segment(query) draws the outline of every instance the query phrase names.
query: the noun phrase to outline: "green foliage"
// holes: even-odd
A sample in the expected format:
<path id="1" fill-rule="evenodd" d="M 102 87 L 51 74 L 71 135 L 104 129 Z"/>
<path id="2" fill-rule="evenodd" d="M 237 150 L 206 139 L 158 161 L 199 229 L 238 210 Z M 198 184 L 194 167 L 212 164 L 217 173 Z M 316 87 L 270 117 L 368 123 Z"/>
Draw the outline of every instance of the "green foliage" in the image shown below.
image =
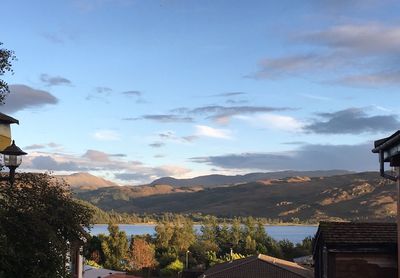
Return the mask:
<path id="1" fill-rule="evenodd" d="M 177 218 L 174 224 L 174 231 L 173 235 L 171 239 L 171 246 L 173 246 L 178 253 L 178 254 L 182 254 L 186 252 L 194 241 L 195 241 L 195 234 L 192 221 L 188 218 L 180 217 L 181 218 Z"/>
<path id="2" fill-rule="evenodd" d="M 245 258 L 246 256 L 239 253 L 233 253 L 231 254 L 226 254 L 222 257 L 221 258 L 222 261 L 225 262 L 231 261 L 239 259 Z"/>
<path id="3" fill-rule="evenodd" d="M 222 224 L 218 226 L 217 230 L 216 241 L 219 247 L 221 253 L 228 253 L 232 247 L 233 244 L 232 243 L 230 239 L 231 238 L 228 224 L 225 222 L 222 223 Z"/>
<path id="4" fill-rule="evenodd" d="M 126 234 L 124 231 L 119 231 L 118 225 L 110 223 L 108 227 L 109 235 L 104 237 L 101 244 L 105 259 L 104 263 L 104 267 L 116 270 L 124 270 L 126 267 L 126 259 L 128 251 L 128 242 Z"/>
<path id="5" fill-rule="evenodd" d="M 16 59 L 16 58 L 13 51 L 7 49 L 1 48 L 0 51 L 0 76 L 4 75 L 7 72 L 12 72 L 12 66 L 11 62 Z M 4 80 L 0 79 L 0 104 L 4 104 L 4 100 L 6 96 L 9 92 L 9 88 L 7 83 Z M 0 43 L 0 47 L 2 45 L 1 41 Z"/>
<path id="6" fill-rule="evenodd" d="M 101 268 L 103 267 L 96 262 L 97 261 L 89 260 L 85 260 L 85 265 L 91 266 L 97 268 Z"/>
<path id="7" fill-rule="evenodd" d="M 167 219 L 163 222 L 158 224 L 155 228 L 156 233 L 155 238 L 156 252 L 156 256 L 159 262 L 161 267 L 165 266 L 178 258 L 183 258 L 185 255 L 185 253 L 195 241 L 196 237 L 193 228 L 193 224 L 191 220 L 182 216 L 177 215 L 172 219 Z"/>
<path id="8" fill-rule="evenodd" d="M 256 254 L 257 248 L 256 250 L 257 245 L 256 241 L 249 235 L 247 235 L 247 237 L 245 239 L 245 244 L 244 248 L 245 254 L 249 255 Z"/>
<path id="9" fill-rule="evenodd" d="M 312 238 L 305 238 L 302 243 L 295 245 L 287 240 L 278 242 L 273 239 L 266 233 L 262 219 L 246 218 L 234 218 L 230 225 L 226 222 L 220 223 L 217 218 L 203 215 L 198 216 L 206 221 L 201 229 L 202 233 L 195 235 L 191 218 L 180 215 L 165 214 L 159 218 L 160 222 L 155 228 L 156 233 L 153 237 L 149 235 L 134 237 L 131 241 L 129 252 L 126 256 L 119 249 L 125 250 L 126 236 L 118 236 L 123 239 L 121 244 L 114 244 L 114 252 L 108 251 L 105 244 L 110 240 L 109 236 L 101 235 L 90 239 L 85 249 L 85 256 L 101 264 L 108 260 L 105 266 L 115 269 L 128 269 L 137 271 L 145 269 L 152 269 L 155 264 L 154 255 L 158 265 L 157 269 L 164 276 L 177 274 L 169 269 L 178 261 L 183 262 L 186 258 L 186 253 L 189 249 L 189 265 L 195 268 L 207 268 L 215 264 L 242 258 L 260 253 L 290 260 L 296 257 L 312 254 Z M 110 231 L 110 235 L 119 234 L 114 226 Z M 107 257 L 114 255 L 120 252 L 119 259 Z"/>
<path id="10" fill-rule="evenodd" d="M 168 277 L 177 276 L 178 274 L 179 273 L 183 271 L 184 266 L 182 262 L 178 259 L 176 259 L 176 260 L 172 262 L 164 268 L 160 270 L 161 275 L 164 277 Z"/>
<path id="11" fill-rule="evenodd" d="M 241 224 L 239 219 L 237 218 L 235 218 L 232 223 L 230 229 L 230 241 L 234 250 L 239 250 L 240 248 L 239 244 L 242 236 L 241 228 Z"/>
<path id="12" fill-rule="evenodd" d="M 87 236 L 85 229 L 89 228 L 91 220 L 91 210 L 76 202 L 72 197 L 68 187 L 63 183 L 45 174 L 30 174 L 26 173 L 17 175 L 16 181 L 12 187 L 7 183 L 1 183 L 0 188 L 0 277 L 47 277 L 51 278 L 58 277 L 65 277 L 67 273 L 66 266 L 66 255 L 70 248 L 70 244 L 79 242 Z"/>
<path id="13" fill-rule="evenodd" d="M 208 266 L 215 266 L 213 265 L 218 264 L 224 262 L 222 259 L 218 258 L 216 252 L 214 251 L 207 251 L 206 253 L 208 264 Z"/>
<path id="14" fill-rule="evenodd" d="M 291 242 L 287 240 L 285 240 L 279 241 L 279 245 L 282 252 L 282 257 L 287 260 L 291 260 L 294 258 L 308 255 L 312 254 L 312 237 L 308 237 L 304 239 L 303 239 L 302 243 L 299 243 L 295 245 Z"/>
<path id="15" fill-rule="evenodd" d="M 225 254 L 223 256 L 219 257 L 217 257 L 217 255 L 214 251 L 210 251 L 206 253 L 209 261 L 209 266 L 213 266 L 220 263 L 227 262 L 239 259 L 245 258 L 246 256 L 239 253 Z"/>
<path id="16" fill-rule="evenodd" d="M 204 220 L 201 227 L 201 239 L 203 240 L 207 240 L 212 242 L 216 242 L 217 235 L 219 228 L 219 224 L 218 219 L 214 216 L 209 216 L 204 219 Z"/>
<path id="17" fill-rule="evenodd" d="M 86 243 L 84 247 L 84 257 L 88 260 L 94 261 L 95 262 L 100 265 L 104 264 L 105 260 L 104 251 L 103 253 L 102 246 L 102 242 L 101 238 L 105 235 L 101 236 L 92 236 Z"/>
<path id="18" fill-rule="evenodd" d="M 214 253 L 216 258 L 216 253 L 218 252 L 219 248 L 217 244 L 213 242 L 200 240 L 197 240 L 189 249 L 191 253 L 192 257 L 194 261 L 192 264 L 208 267 L 209 266 L 211 261 L 212 261 L 212 258 L 210 258 L 210 252 Z"/>

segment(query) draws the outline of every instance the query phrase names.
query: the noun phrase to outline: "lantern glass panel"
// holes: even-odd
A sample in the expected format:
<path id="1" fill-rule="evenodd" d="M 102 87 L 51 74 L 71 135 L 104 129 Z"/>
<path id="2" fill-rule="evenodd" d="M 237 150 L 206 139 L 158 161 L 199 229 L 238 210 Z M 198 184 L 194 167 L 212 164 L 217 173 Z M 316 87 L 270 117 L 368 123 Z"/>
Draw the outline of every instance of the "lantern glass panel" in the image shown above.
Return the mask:
<path id="1" fill-rule="evenodd" d="M 8 167 L 18 167 L 22 162 L 22 158 L 21 156 L 13 155 L 4 155 L 4 165 Z"/>

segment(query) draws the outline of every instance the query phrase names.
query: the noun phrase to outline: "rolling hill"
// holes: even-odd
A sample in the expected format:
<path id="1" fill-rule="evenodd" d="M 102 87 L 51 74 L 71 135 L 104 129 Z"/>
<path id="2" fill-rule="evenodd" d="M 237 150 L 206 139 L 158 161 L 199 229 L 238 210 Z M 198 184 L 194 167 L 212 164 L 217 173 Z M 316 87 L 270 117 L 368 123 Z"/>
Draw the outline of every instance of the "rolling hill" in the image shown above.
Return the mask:
<path id="1" fill-rule="evenodd" d="M 67 175 L 60 175 L 54 176 L 58 179 L 62 179 L 63 180 L 70 185 L 72 189 L 91 190 L 103 187 L 117 186 L 117 184 L 102 178 L 92 175 L 88 173 L 73 173 L 75 174 Z"/>
<path id="2" fill-rule="evenodd" d="M 164 177 L 153 181 L 150 185 L 160 185 L 158 184 L 170 185 L 176 187 L 189 187 L 194 186 L 213 187 L 253 182 L 260 180 L 267 179 L 279 179 L 289 177 L 297 176 L 320 177 L 325 177 L 337 175 L 347 174 L 352 172 L 344 170 L 329 170 L 327 171 L 285 171 L 262 173 L 251 173 L 243 175 L 227 176 L 229 175 L 208 175 L 187 179 L 178 179 L 170 177 Z"/>
<path id="3" fill-rule="evenodd" d="M 77 197 L 87 201 L 105 210 L 113 209 L 120 212 L 153 213 L 171 212 L 180 213 L 194 213 L 198 212 L 226 217 L 239 216 L 248 216 L 263 217 L 288 221 L 296 219 L 303 221 L 314 221 L 330 219 L 375 220 L 386 220 L 394 218 L 396 211 L 396 187 L 394 183 L 380 178 L 378 172 L 365 172 L 323 177 L 296 176 L 277 179 L 262 179 L 257 181 L 223 187 L 207 188 L 202 187 L 190 188 L 185 187 L 179 188 L 167 185 L 161 185 L 134 187 L 130 186 L 101 188 L 77 192 Z"/>

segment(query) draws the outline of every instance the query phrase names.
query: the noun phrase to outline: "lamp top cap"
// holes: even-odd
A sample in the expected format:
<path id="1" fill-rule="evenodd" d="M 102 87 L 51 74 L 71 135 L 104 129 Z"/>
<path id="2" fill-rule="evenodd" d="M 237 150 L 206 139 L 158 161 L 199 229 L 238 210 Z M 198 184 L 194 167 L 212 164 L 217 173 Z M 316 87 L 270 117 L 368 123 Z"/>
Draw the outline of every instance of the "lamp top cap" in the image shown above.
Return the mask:
<path id="1" fill-rule="evenodd" d="M 23 151 L 17 146 L 15 144 L 15 140 L 13 140 L 11 145 L 7 147 L 2 151 L 0 153 L 4 155 L 15 155 L 19 156 L 22 155 L 26 155 L 27 153 Z"/>
<path id="2" fill-rule="evenodd" d="M 11 124 L 15 123 L 18 124 L 19 124 L 19 121 L 16 119 L 12 117 L 2 113 L 0 113 L 0 123 Z"/>

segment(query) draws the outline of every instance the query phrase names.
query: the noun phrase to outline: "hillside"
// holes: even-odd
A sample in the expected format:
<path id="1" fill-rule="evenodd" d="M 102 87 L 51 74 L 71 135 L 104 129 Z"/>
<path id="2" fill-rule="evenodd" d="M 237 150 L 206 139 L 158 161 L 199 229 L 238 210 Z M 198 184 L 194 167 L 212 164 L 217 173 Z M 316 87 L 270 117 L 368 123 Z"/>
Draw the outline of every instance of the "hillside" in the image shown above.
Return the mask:
<path id="1" fill-rule="evenodd" d="M 187 179 L 177 179 L 170 177 L 166 177 L 155 180 L 150 185 L 155 185 L 159 184 L 170 185 L 176 187 L 189 187 L 193 186 L 214 187 L 227 185 L 247 183 L 265 179 L 280 179 L 288 177 L 298 176 L 319 177 L 325 177 L 337 175 L 348 174 L 352 172 L 344 170 L 330 170 L 328 171 L 284 171 L 264 173 L 251 173 L 243 175 L 228 176 L 226 175 L 208 175 Z"/>
<path id="2" fill-rule="evenodd" d="M 116 186 L 118 185 L 114 183 L 105 179 L 98 177 L 95 176 L 88 173 L 73 173 L 75 174 L 67 175 L 59 175 L 55 176 L 56 178 L 64 180 L 67 183 L 74 189 L 89 190 L 105 187 Z"/>
<path id="3" fill-rule="evenodd" d="M 151 186 L 137 187 L 120 187 L 100 188 L 92 191 L 78 192 L 76 196 L 106 210 L 113 209 L 120 212 L 155 213 L 167 212 L 186 213 L 198 212 L 226 217 L 251 215 L 258 217 L 264 217 L 289 221 L 295 219 L 316 221 L 324 219 L 358 219 L 369 220 L 394 218 L 396 210 L 396 185 L 380 178 L 377 172 L 365 172 L 325 177 L 314 177 L 302 176 L 279 179 L 264 179 L 260 181 L 225 187 L 207 188 L 203 189 L 179 188 L 163 185 L 164 192 L 160 193 L 160 185 L 151 191 Z M 147 190 L 148 194 L 143 194 Z"/>

